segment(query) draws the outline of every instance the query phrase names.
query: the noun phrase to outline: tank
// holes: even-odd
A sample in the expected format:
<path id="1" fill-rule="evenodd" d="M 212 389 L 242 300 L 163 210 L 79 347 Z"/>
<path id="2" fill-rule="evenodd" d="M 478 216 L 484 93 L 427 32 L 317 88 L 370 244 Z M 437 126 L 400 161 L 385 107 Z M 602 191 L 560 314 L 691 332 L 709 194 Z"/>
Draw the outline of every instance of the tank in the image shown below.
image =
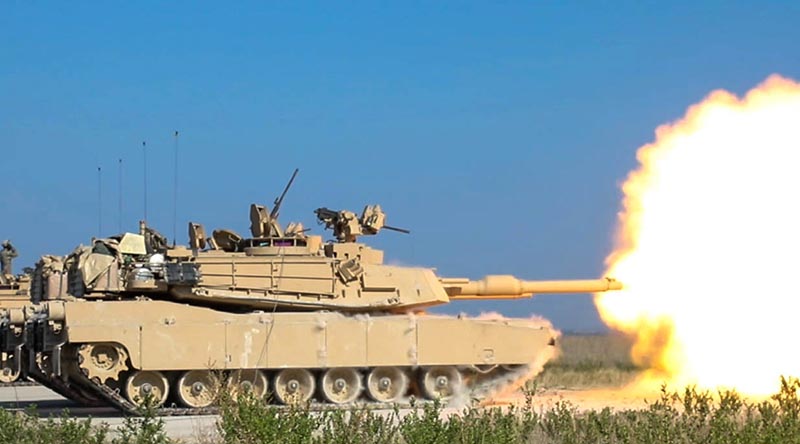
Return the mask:
<path id="1" fill-rule="evenodd" d="M 30 296 L 31 279 L 29 273 L 26 273 L 8 278 L 2 283 L 0 283 L 0 329 L 5 325 L 9 325 L 12 314 L 21 312 L 23 308 L 31 303 Z M 8 348 L 0 345 L 0 384 L 8 384 L 17 382 L 20 378 L 21 372 L 20 352 L 16 346 Z M 19 325 L 21 318 L 14 319 Z"/>
<path id="2" fill-rule="evenodd" d="M 425 310 L 457 300 L 524 298 L 536 293 L 600 292 L 622 288 L 614 279 L 559 281 L 525 281 L 509 276 L 487 276 L 480 280 L 440 277 L 431 268 L 385 265 L 383 252 L 363 244 L 359 238 L 386 230 L 407 231 L 385 225 L 386 216 L 379 205 L 366 206 L 361 214 L 318 208 L 315 212 L 319 222 L 334 233 L 329 242 L 294 223 L 282 228 L 277 215 L 286 189 L 271 211 L 257 203 L 250 206 L 251 237 L 243 237 L 231 230 L 217 229 L 208 237 L 202 224 L 189 223 L 187 246 L 169 246 L 165 238 L 142 222 L 139 233 L 125 233 L 78 248 L 48 272 L 37 266 L 38 279 L 51 285 L 37 285 L 32 295 L 39 303 L 21 312 L 13 326 L 20 326 L 28 356 L 27 370 L 32 378 L 81 403 L 107 404 L 132 413 L 146 399 L 160 407 L 162 415 L 208 411 L 222 390 L 235 396 L 245 390 L 279 404 L 314 403 L 344 405 L 355 403 L 398 403 L 412 397 L 422 400 L 489 399 L 495 392 L 523 382 L 537 373 L 553 353 L 557 332 L 544 320 L 432 315 Z"/>
<path id="3" fill-rule="evenodd" d="M 25 346 L 24 328 L 27 318 L 40 309 L 39 305 L 43 299 L 57 299 L 62 294 L 66 295 L 65 287 L 66 283 L 66 272 L 64 268 L 64 257 L 45 255 L 37 263 L 35 269 L 26 267 L 23 272 L 4 284 L 0 284 L 0 384 L 27 384 L 27 350 Z"/>

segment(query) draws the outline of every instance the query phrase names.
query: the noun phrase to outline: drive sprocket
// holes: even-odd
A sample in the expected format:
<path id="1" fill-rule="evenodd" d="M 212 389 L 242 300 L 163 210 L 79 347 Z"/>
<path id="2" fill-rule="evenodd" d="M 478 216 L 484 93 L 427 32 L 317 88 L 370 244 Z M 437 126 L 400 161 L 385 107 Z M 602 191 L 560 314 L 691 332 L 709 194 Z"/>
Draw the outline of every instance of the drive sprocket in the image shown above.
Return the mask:
<path id="1" fill-rule="evenodd" d="M 104 343 L 82 344 L 78 350 L 78 360 L 79 366 L 84 374 L 91 380 L 99 379 L 99 382 L 104 384 L 108 379 L 118 380 L 120 373 L 129 369 L 127 365 L 128 354 L 124 347 L 117 343 L 105 342 Z"/>

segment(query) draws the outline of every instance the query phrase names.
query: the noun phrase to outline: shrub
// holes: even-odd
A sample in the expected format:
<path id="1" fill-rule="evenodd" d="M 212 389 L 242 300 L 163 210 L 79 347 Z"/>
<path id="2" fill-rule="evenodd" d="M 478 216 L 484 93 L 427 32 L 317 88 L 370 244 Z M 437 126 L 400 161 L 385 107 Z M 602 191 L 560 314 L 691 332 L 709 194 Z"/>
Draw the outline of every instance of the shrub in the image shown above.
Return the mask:
<path id="1" fill-rule="evenodd" d="M 70 418 L 66 409 L 58 419 L 51 417 L 45 420 L 40 420 L 34 407 L 22 412 L 16 412 L 0 409 L 0 442 L 5 443 L 30 444 L 47 444 L 52 443 L 75 444 L 100 444 L 105 442 L 108 432 L 108 425 L 103 425 L 92 427 L 90 418 L 84 419 Z"/>
<path id="2" fill-rule="evenodd" d="M 535 412 L 532 393 L 527 393 L 527 402 L 520 407 L 494 408 L 469 408 L 446 415 L 440 403 L 427 403 L 413 408 L 403 416 L 398 408 L 389 413 L 360 408 L 345 411 L 332 409 L 313 412 L 306 407 L 279 408 L 267 406 L 260 400 L 246 397 L 224 406 L 218 429 L 227 443 L 277 442 L 282 443 L 395 443 L 400 444 L 433 443 L 498 443 L 543 442 L 570 444 L 587 443 L 765 443 L 800 443 L 800 379 L 782 379 L 781 391 L 765 402 L 751 403 L 733 391 L 721 391 L 715 394 L 689 387 L 680 393 L 670 393 L 663 387 L 660 398 L 643 409 L 616 411 L 609 408 L 583 412 L 567 402 L 562 402 L 543 412 Z"/>
<path id="3" fill-rule="evenodd" d="M 118 436 L 112 440 L 112 444 L 170 444 L 172 441 L 167 437 L 164 420 L 156 415 L 156 409 L 151 399 L 145 399 L 144 403 L 139 409 L 138 416 L 126 416 L 121 426 L 118 431 Z"/>

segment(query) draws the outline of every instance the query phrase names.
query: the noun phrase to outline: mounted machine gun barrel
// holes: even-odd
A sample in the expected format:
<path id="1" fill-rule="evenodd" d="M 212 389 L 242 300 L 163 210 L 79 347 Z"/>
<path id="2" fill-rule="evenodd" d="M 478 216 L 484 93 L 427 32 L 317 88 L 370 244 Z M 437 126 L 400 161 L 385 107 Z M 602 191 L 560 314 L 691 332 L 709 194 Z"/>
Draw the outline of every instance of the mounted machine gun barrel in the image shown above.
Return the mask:
<path id="1" fill-rule="evenodd" d="M 297 175 L 300 169 L 296 168 L 293 173 L 291 177 L 280 196 L 275 199 L 273 208 L 270 214 L 270 218 L 273 220 L 277 219 L 281 205 L 286 195 Z"/>
<path id="2" fill-rule="evenodd" d="M 409 234 L 411 230 L 385 225 L 386 214 L 382 210 L 380 205 L 366 205 L 359 219 L 354 212 L 344 210 L 338 211 L 323 207 L 316 209 L 315 213 L 320 224 L 324 223 L 326 229 L 332 229 L 334 235 L 339 242 L 355 242 L 358 236 L 363 235 L 375 235 L 382 229 L 387 229 L 393 231 Z"/>

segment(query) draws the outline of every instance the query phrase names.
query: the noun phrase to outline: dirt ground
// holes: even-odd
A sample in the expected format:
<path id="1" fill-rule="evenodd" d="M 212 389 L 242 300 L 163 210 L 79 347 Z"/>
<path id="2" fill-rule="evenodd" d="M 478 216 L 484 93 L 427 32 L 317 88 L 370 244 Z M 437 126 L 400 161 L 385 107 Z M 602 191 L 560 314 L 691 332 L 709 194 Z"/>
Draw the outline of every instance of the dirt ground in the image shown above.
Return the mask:
<path id="1" fill-rule="evenodd" d="M 579 410 L 601 410 L 607 407 L 615 410 L 640 409 L 659 399 L 662 395 L 657 389 L 646 390 L 634 384 L 641 372 L 630 361 L 630 349 L 632 344 L 631 339 L 614 333 L 593 335 L 565 335 L 557 342 L 560 350 L 557 358 L 547 366 L 528 386 L 529 392 L 533 392 L 532 405 L 538 410 L 545 410 L 564 402 Z M 499 397 L 493 401 L 498 404 L 524 404 L 526 399 L 524 394 L 513 394 Z"/>
<path id="2" fill-rule="evenodd" d="M 613 389 L 555 390 L 546 390 L 535 395 L 532 400 L 533 404 L 537 410 L 546 410 L 554 407 L 559 403 L 566 402 L 579 410 L 601 410 L 607 407 L 613 410 L 641 409 L 658 399 L 660 395 L 656 393 L 648 394 L 620 388 Z"/>

